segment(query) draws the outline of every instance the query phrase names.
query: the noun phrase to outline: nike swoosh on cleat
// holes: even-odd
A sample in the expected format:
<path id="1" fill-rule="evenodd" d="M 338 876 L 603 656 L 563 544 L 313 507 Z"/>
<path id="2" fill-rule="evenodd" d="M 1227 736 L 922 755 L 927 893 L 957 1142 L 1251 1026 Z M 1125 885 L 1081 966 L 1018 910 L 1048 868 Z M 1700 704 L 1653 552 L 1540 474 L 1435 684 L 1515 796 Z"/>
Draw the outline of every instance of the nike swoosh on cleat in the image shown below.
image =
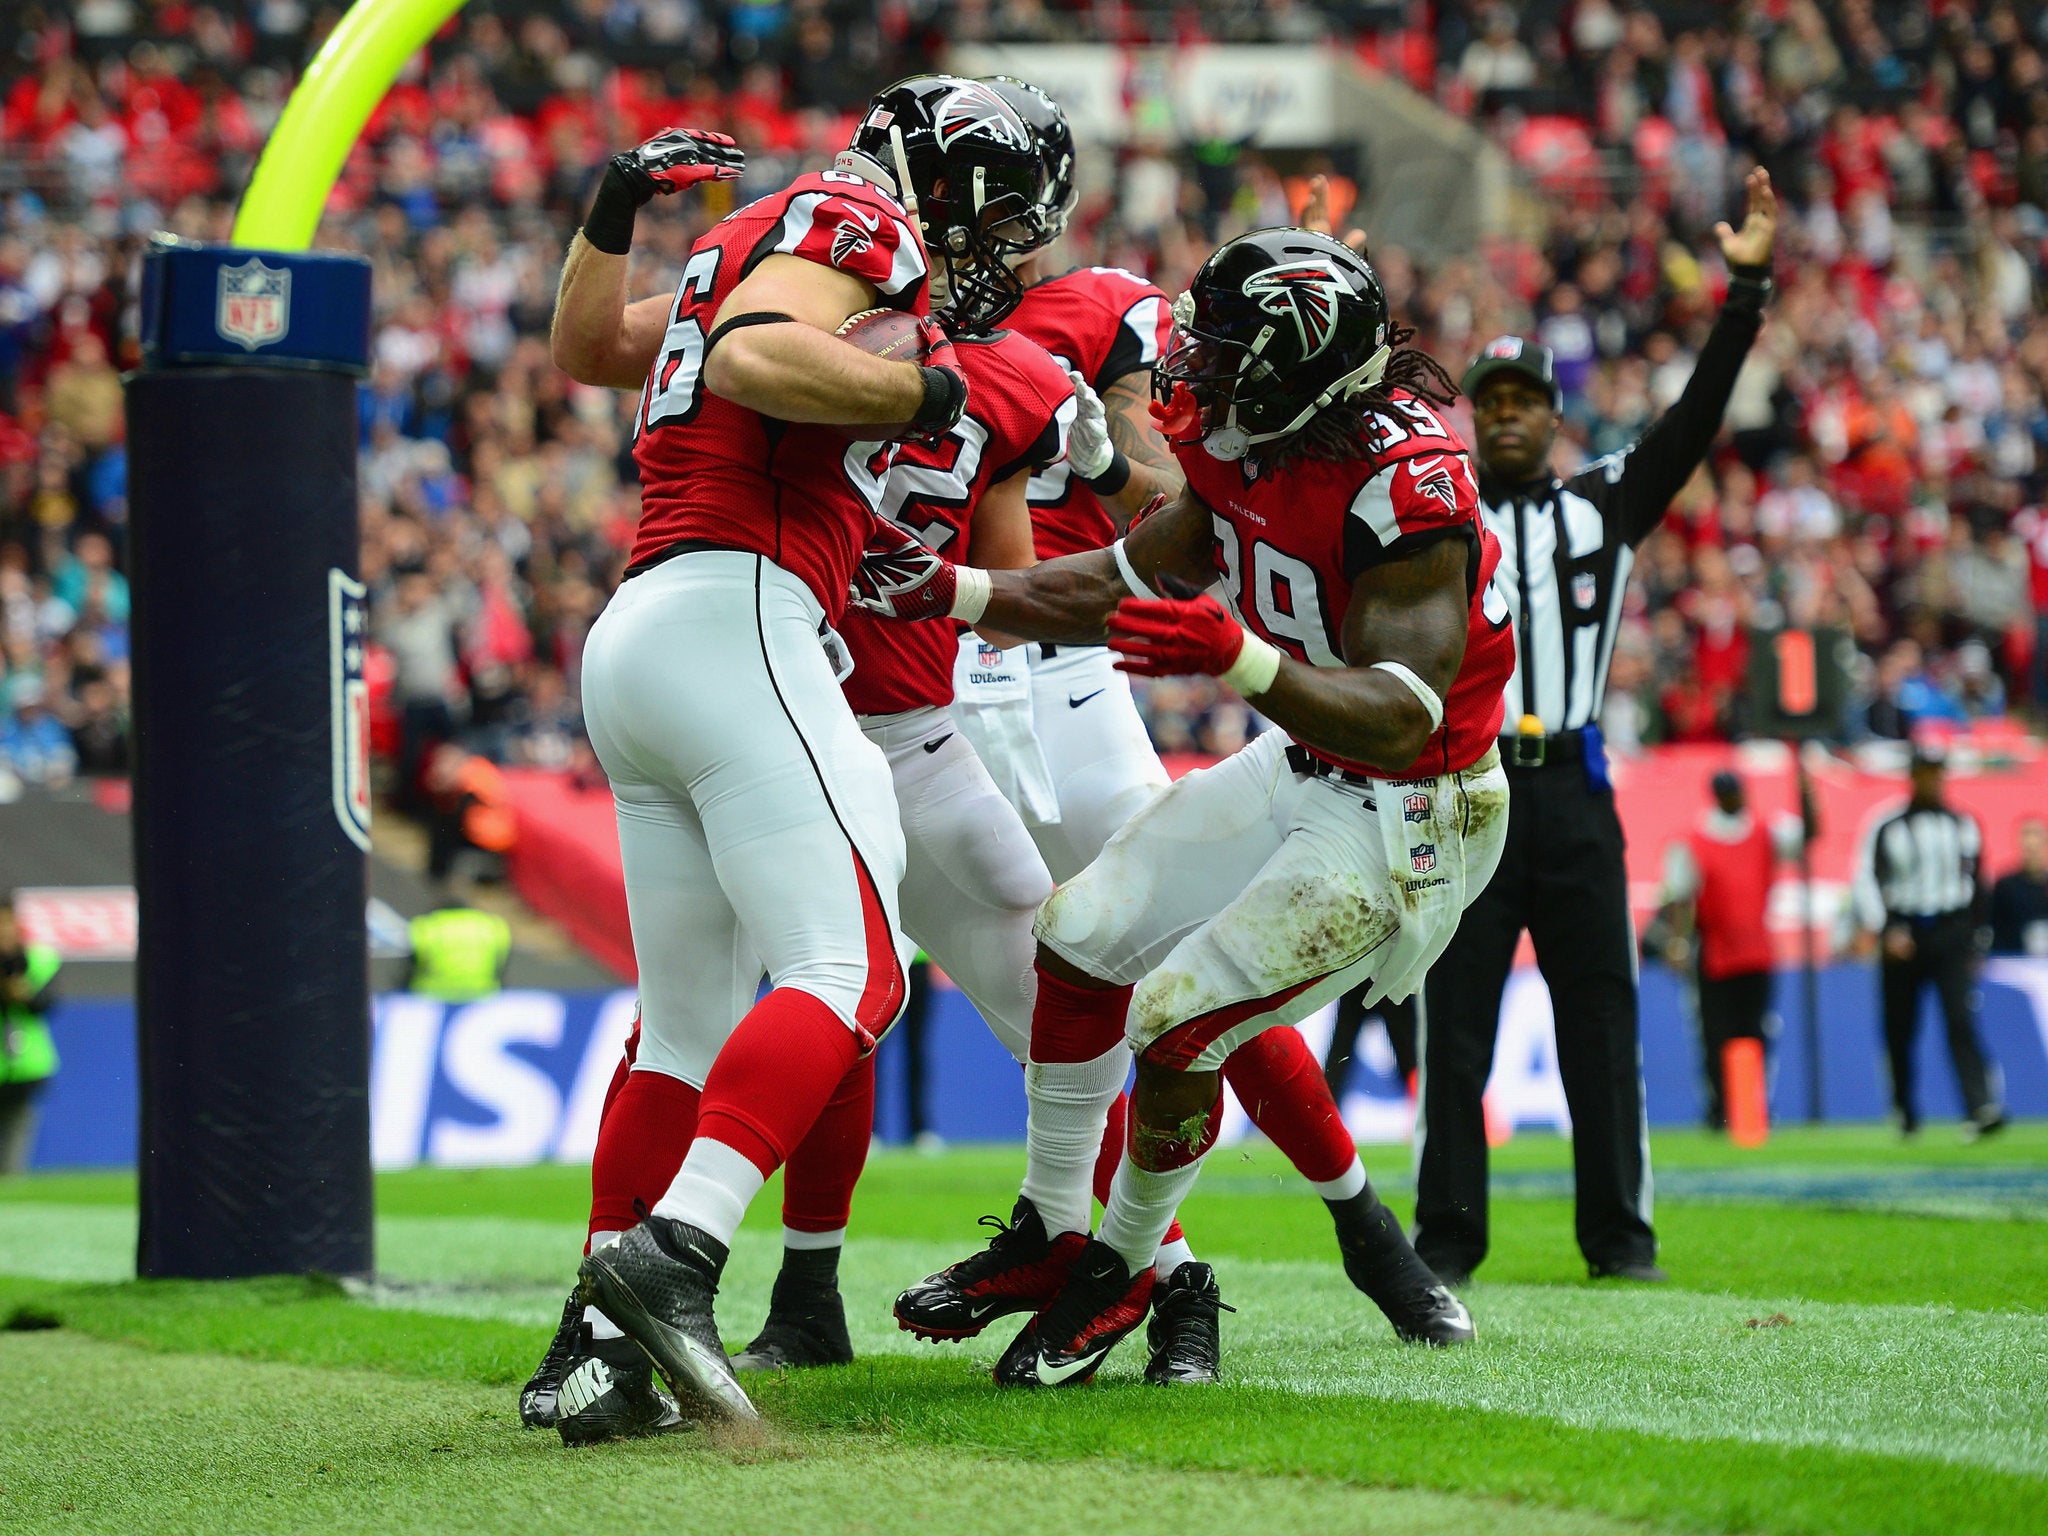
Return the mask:
<path id="1" fill-rule="evenodd" d="M 1098 1365 L 1114 1347 L 1113 1343 L 1091 1354 L 1082 1356 L 1062 1366 L 1049 1366 L 1041 1353 L 1033 1366 L 1034 1376 L 1041 1385 L 1056 1386 Z"/>
<path id="2" fill-rule="evenodd" d="M 987 1315 L 1000 1305 L 1000 1301 L 989 1301 L 977 1306 L 971 1306 L 968 1310 L 969 1319 L 976 1321 Z"/>
<path id="3" fill-rule="evenodd" d="M 949 733 L 923 744 L 923 750 L 928 754 L 934 753 L 950 739 L 953 733 Z"/>
<path id="4" fill-rule="evenodd" d="M 1077 697 L 1070 694 L 1068 700 L 1069 708 L 1077 709 L 1106 690 L 1098 689 L 1090 693 Z"/>

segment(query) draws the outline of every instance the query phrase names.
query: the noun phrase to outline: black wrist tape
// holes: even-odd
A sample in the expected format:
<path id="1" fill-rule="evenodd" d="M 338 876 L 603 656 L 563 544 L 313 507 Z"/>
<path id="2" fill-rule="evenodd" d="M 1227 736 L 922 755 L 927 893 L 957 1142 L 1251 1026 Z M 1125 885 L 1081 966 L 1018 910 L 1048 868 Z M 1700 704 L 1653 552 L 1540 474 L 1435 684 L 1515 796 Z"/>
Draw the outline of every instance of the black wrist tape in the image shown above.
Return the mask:
<path id="1" fill-rule="evenodd" d="M 612 255 L 626 255 L 630 251 L 638 202 L 620 169 L 614 164 L 607 167 L 606 173 L 594 198 L 582 232 L 587 242 L 596 249 Z"/>
<path id="2" fill-rule="evenodd" d="M 952 370 L 940 367 L 920 366 L 920 372 L 925 396 L 911 423 L 919 428 L 947 430 L 957 423 L 965 405 L 966 387 L 964 380 Z"/>
<path id="3" fill-rule="evenodd" d="M 1132 466 L 1130 460 L 1120 448 L 1113 448 L 1112 460 L 1101 474 L 1086 481 L 1092 491 L 1102 497 L 1111 497 L 1123 490 L 1130 480 Z"/>

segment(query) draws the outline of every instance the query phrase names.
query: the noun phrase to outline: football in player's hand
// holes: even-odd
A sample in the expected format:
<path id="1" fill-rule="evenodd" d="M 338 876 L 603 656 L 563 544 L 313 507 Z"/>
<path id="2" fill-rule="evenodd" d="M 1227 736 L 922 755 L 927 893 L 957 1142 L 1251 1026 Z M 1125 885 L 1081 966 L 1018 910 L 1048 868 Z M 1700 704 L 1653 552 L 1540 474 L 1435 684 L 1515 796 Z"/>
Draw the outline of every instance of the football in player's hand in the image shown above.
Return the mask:
<path id="1" fill-rule="evenodd" d="M 844 322 L 834 334 L 865 352 L 887 360 L 923 365 L 929 354 L 917 316 L 899 310 L 878 308 L 857 313 Z M 894 426 L 869 424 L 844 426 L 837 429 L 853 441 L 890 441 L 908 431 L 909 422 Z"/>

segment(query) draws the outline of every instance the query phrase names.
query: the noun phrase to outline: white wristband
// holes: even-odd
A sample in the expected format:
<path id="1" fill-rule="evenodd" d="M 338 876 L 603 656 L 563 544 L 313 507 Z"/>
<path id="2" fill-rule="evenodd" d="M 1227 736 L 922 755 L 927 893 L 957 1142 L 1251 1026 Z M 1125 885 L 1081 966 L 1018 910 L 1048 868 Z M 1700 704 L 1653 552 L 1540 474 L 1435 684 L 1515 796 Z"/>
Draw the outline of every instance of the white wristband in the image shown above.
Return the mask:
<path id="1" fill-rule="evenodd" d="M 1405 685 L 1422 704 L 1430 716 L 1432 734 L 1442 726 L 1444 717 L 1444 705 L 1437 693 L 1409 667 L 1396 661 L 1383 661 L 1372 664 L 1374 669 L 1387 671 Z"/>
<path id="2" fill-rule="evenodd" d="M 1111 546 L 1111 552 L 1120 576 L 1131 593 L 1148 598 L 1156 598 L 1157 594 L 1138 576 L 1126 552 L 1124 539 L 1119 538 Z"/>
<path id="3" fill-rule="evenodd" d="M 986 570 L 965 565 L 956 567 L 956 594 L 949 612 L 950 617 L 971 624 L 977 622 L 985 612 L 992 596 L 992 578 Z"/>
<path id="4" fill-rule="evenodd" d="M 1221 676 L 1221 680 L 1246 699 L 1268 691 L 1276 678 L 1282 656 L 1280 651 L 1248 630 L 1243 630 L 1243 646 L 1234 662 Z"/>

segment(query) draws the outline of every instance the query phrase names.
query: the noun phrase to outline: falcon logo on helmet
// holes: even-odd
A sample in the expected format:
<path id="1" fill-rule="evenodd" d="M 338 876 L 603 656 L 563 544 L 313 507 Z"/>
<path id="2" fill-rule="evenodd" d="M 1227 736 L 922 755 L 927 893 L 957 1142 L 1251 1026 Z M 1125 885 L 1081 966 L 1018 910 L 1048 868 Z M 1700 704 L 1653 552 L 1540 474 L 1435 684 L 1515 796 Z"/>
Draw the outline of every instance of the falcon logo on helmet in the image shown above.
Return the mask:
<path id="1" fill-rule="evenodd" d="M 1304 361 L 1323 351 L 1335 333 L 1338 302 L 1346 291 L 1345 283 L 1327 262 L 1301 261 L 1268 268 L 1245 278 L 1241 292 L 1268 313 L 1294 322 Z"/>
<path id="2" fill-rule="evenodd" d="M 1035 152 L 1028 130 L 1013 111 L 989 88 L 977 82 L 968 82 L 955 89 L 941 102 L 933 118 L 933 125 L 940 150 L 947 153 L 963 138 L 982 133 L 1005 147 L 1026 152 Z"/>

